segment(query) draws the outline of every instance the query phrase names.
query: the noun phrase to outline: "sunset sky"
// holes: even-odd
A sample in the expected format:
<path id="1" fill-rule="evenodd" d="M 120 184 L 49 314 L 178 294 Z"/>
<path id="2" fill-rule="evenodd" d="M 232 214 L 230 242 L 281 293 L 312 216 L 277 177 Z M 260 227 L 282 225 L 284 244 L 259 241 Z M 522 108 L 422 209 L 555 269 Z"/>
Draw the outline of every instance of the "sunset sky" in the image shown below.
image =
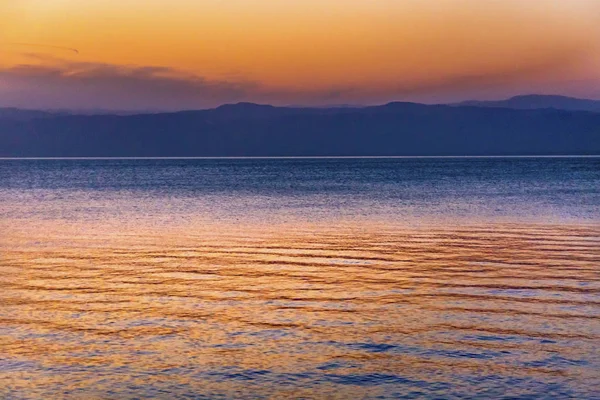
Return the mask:
<path id="1" fill-rule="evenodd" d="M 600 1 L 596 0 L 139 0 L 0 0 L 0 107 L 142 110 L 147 109 L 175 110 L 212 107 L 220 104 L 247 101 L 281 105 L 376 104 L 395 100 L 433 103 L 473 99 L 496 99 L 524 93 L 561 94 L 600 99 Z"/>

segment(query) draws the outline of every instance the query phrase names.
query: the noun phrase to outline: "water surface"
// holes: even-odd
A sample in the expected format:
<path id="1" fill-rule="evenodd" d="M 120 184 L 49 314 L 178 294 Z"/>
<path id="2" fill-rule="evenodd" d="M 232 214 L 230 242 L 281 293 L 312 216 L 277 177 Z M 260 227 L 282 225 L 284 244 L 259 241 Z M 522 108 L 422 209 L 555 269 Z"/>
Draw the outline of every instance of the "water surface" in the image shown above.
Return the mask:
<path id="1" fill-rule="evenodd" d="M 600 398 L 600 175 L 600 158 L 496 158 L 490 159 L 142 160 L 0 160 L 0 398 L 85 398 Z"/>

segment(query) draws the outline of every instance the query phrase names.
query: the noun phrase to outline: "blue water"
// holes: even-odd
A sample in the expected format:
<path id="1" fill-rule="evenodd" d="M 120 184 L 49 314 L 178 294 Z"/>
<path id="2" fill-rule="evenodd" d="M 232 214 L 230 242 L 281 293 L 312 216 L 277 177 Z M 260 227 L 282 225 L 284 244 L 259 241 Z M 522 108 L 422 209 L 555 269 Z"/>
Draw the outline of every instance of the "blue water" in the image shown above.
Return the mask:
<path id="1" fill-rule="evenodd" d="M 429 159 L 393 159 L 10 160 L 0 160 L 0 399 L 163 398 L 388 398 L 427 399 L 501 398 L 510 399 L 600 399 L 600 158 L 461 158 Z"/>
<path id="2" fill-rule="evenodd" d="M 97 203 L 106 199 L 139 198 L 146 212 L 160 218 L 166 212 L 173 213 L 172 217 L 207 213 L 225 218 L 278 218 L 283 217 L 318 218 L 358 216 L 393 218 L 464 218 L 505 219 L 598 221 L 600 205 L 600 158 L 466 158 L 420 159 L 299 159 L 93 160 L 5 160 L 0 162 L 0 195 L 5 202 L 13 199 L 40 201 L 46 217 L 61 215 L 65 211 L 46 207 L 56 199 L 71 198 L 80 205 L 78 210 L 70 209 L 71 217 L 99 213 L 119 212 Z M 161 204 L 143 203 L 150 199 L 159 199 Z"/>

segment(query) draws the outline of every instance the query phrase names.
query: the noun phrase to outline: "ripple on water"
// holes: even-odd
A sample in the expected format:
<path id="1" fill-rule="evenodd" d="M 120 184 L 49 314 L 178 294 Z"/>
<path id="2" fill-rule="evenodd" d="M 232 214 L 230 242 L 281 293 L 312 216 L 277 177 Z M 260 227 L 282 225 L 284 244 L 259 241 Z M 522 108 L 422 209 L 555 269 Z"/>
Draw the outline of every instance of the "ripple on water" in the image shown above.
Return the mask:
<path id="1" fill-rule="evenodd" d="M 0 394 L 6 397 L 52 397 L 105 396 L 170 397 L 383 397 L 416 398 L 429 397 L 594 398 L 600 385 L 600 280 L 598 276 L 600 230 L 593 226 L 502 224 L 491 226 L 414 228 L 388 225 L 363 225 L 359 231 L 341 225 L 314 227 L 282 225 L 265 232 L 251 227 L 197 226 L 183 230 L 158 231 L 138 229 L 117 234 L 84 224 L 53 225 L 43 229 L 15 225 L 1 237 L 0 324 Z M 56 238 L 71 235 L 76 238 L 77 245 Z"/>

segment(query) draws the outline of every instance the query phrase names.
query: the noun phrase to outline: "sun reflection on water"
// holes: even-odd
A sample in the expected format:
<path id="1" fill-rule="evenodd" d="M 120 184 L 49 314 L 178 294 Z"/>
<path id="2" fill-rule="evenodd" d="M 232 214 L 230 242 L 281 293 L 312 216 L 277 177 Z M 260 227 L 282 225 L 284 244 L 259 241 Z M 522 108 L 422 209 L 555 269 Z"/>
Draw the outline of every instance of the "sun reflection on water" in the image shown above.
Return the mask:
<path id="1" fill-rule="evenodd" d="M 224 397 L 423 397 L 500 396 L 592 398 L 600 384 L 600 277 L 600 229 L 596 225 L 506 224 L 411 226 L 396 223 L 326 224 L 301 223 L 272 225 L 200 221 L 158 229 L 141 221 L 137 226 L 118 229 L 111 223 L 56 220 L 4 221 L 0 245 L 0 394 L 4 396 L 91 398 L 173 398 L 189 396 Z"/>

